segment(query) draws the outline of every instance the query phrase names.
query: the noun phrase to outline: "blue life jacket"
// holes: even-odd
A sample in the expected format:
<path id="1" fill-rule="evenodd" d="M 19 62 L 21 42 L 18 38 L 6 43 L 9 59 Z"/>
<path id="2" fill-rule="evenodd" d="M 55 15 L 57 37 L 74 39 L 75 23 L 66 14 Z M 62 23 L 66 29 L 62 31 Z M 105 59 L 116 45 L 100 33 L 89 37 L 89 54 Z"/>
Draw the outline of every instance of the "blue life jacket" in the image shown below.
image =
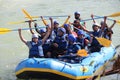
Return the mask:
<path id="1" fill-rule="evenodd" d="M 32 42 L 31 45 L 32 46 L 30 50 L 29 49 L 29 53 L 34 55 L 39 54 L 38 45 L 39 44 L 32 45 Z"/>
<path id="2" fill-rule="evenodd" d="M 85 46 L 85 38 L 79 39 L 77 38 L 76 42 L 77 42 L 80 47 L 81 45 L 82 50 Z"/>
<path id="3" fill-rule="evenodd" d="M 100 30 L 98 31 L 93 31 L 92 33 L 94 37 L 100 37 L 101 35 L 101 31 Z"/>
<path id="4" fill-rule="evenodd" d="M 30 44 L 31 42 L 31 47 L 29 51 L 29 56 L 33 56 L 37 57 L 35 56 L 40 57 L 39 54 L 39 48 L 38 48 L 40 45 L 39 41 L 38 44 L 33 45 L 31 40 Z"/>
<path id="5" fill-rule="evenodd" d="M 67 45 L 67 41 L 66 41 L 64 36 L 60 37 L 61 36 L 56 36 L 56 39 L 55 37 L 54 43 L 57 43 L 58 44 L 58 48 L 61 49 L 66 49 Z"/>
<path id="6" fill-rule="evenodd" d="M 70 43 L 67 48 L 67 54 L 71 53 L 76 54 L 79 49 L 81 49 L 79 45 L 77 44 L 70 45 Z"/>
<path id="7" fill-rule="evenodd" d="M 100 46 L 100 44 L 97 39 L 93 37 L 93 39 L 91 45 L 92 46 Z"/>
<path id="8" fill-rule="evenodd" d="M 47 39 L 43 45 L 42 44 L 43 50 L 48 50 L 52 42 L 51 39 Z"/>

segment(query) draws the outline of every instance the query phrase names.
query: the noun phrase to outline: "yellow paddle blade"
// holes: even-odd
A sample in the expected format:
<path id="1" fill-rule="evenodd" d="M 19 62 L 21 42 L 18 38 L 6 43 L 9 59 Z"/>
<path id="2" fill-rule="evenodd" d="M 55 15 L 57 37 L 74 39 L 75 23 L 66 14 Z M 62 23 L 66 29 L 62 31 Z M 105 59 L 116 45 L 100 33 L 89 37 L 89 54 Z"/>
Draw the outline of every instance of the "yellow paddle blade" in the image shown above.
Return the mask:
<path id="1" fill-rule="evenodd" d="M 120 20 L 116 20 L 117 23 L 120 24 Z"/>
<path id="2" fill-rule="evenodd" d="M 30 16 L 33 18 L 40 18 L 40 16 Z M 26 16 L 25 18 L 30 18 Z"/>
<path id="3" fill-rule="evenodd" d="M 30 14 L 24 9 L 22 9 L 23 13 L 31 20 L 32 20 L 32 18 Z"/>
<path id="4" fill-rule="evenodd" d="M 25 23 L 25 21 L 20 21 L 16 22 L 10 22 L 7 24 L 16 24 Z"/>
<path id="5" fill-rule="evenodd" d="M 107 39 L 103 38 L 96 38 L 100 44 L 106 47 L 109 47 L 111 45 L 111 41 Z"/>
<path id="6" fill-rule="evenodd" d="M 47 21 L 45 19 L 41 18 L 45 26 L 47 25 Z"/>
<path id="7" fill-rule="evenodd" d="M 116 13 L 110 15 L 107 17 L 116 17 L 120 16 L 120 12 L 116 12 Z"/>
<path id="8" fill-rule="evenodd" d="M 6 28 L 0 28 L 0 34 L 4 34 L 11 31 L 10 29 Z"/>
<path id="9" fill-rule="evenodd" d="M 85 56 L 83 57 L 88 56 L 87 51 L 84 49 L 80 49 L 82 50 L 78 50 L 77 55 L 80 56 Z"/>
<path id="10" fill-rule="evenodd" d="M 64 23 L 61 27 L 65 26 L 63 25 L 66 24 L 67 24 L 70 18 L 70 16 L 68 16 L 68 17 Z"/>

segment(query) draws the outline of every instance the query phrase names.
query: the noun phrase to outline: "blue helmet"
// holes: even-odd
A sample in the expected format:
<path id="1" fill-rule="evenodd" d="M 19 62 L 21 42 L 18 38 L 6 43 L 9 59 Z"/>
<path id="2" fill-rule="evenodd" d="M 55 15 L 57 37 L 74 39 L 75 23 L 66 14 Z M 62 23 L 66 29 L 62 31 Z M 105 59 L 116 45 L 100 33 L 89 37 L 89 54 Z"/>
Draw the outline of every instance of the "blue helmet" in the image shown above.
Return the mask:
<path id="1" fill-rule="evenodd" d="M 64 24 L 64 28 L 66 28 L 70 26 L 68 24 Z"/>
<path id="2" fill-rule="evenodd" d="M 66 32 L 65 28 L 60 28 L 62 27 L 58 28 L 58 31 L 62 31 L 65 35 L 66 33 Z"/>
<path id="3" fill-rule="evenodd" d="M 71 34 L 68 35 L 68 40 L 74 42 L 76 41 L 76 37 L 75 37 Z"/>
<path id="4" fill-rule="evenodd" d="M 80 30 L 76 33 L 79 35 L 84 35 L 84 31 L 82 30 Z"/>
<path id="5" fill-rule="evenodd" d="M 45 33 L 46 31 L 45 27 L 44 29 L 43 27 L 42 30 L 41 28 L 39 32 L 41 33 Z"/>
<path id="6" fill-rule="evenodd" d="M 60 24 L 56 21 L 54 21 L 54 24 Z"/>

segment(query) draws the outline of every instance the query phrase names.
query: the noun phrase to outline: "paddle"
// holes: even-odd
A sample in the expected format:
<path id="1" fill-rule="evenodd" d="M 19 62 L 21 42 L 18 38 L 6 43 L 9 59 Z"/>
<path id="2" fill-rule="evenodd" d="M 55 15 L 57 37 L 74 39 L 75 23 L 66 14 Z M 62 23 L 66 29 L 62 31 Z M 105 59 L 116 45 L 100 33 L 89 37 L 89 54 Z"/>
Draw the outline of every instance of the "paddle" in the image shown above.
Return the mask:
<path id="1" fill-rule="evenodd" d="M 100 17 L 101 16 L 94 15 L 95 17 L 100 18 L 104 18 L 104 16 Z M 116 23 L 120 24 L 120 20 L 116 20 Z M 114 19 L 108 18 L 107 17 L 108 20 L 113 21 L 114 21 Z"/>
<path id="2" fill-rule="evenodd" d="M 9 24 L 17 24 L 29 22 L 30 20 L 26 21 L 22 21 L 12 22 L 7 23 Z M 37 21 L 39 20 L 34 20 L 31 22 Z M 46 20 L 48 20 L 48 18 L 43 19 Z M 54 17 L 54 19 L 55 19 L 55 18 Z M 40 20 L 41 20 L 41 19 L 40 18 Z"/>
<path id="3" fill-rule="evenodd" d="M 31 20 L 33 20 L 30 14 L 24 9 L 22 9 L 23 13 Z"/>
<path id="4" fill-rule="evenodd" d="M 12 29 L 4 28 L 0 28 L 0 34 L 4 34 L 12 31 L 18 31 L 18 29 Z M 29 30 L 30 28 L 22 28 L 24 29 L 20 29 L 23 30 Z M 42 27 L 37 27 L 40 28 L 46 28 L 44 26 Z M 32 28 L 31 29 L 35 29 L 36 28 Z"/>
<path id="5" fill-rule="evenodd" d="M 10 22 L 7 24 L 17 24 L 29 22 L 30 20 L 26 21 L 22 21 L 14 22 Z M 38 20 L 34 20 L 32 22 L 36 21 Z"/>
<path id="6" fill-rule="evenodd" d="M 79 21 L 82 22 L 93 20 L 94 19 L 85 19 L 83 20 Z M 97 18 L 93 18 L 96 19 L 100 19 L 104 17 L 95 17 Z"/>
<path id="7" fill-rule="evenodd" d="M 117 13 L 114 13 L 110 15 L 106 16 L 109 17 L 116 17 L 120 16 L 120 12 L 115 12 Z"/>
<path id="8" fill-rule="evenodd" d="M 23 13 L 31 20 L 32 20 L 32 16 L 24 9 L 22 9 Z M 44 24 L 47 25 L 47 22 L 43 19 L 42 15 L 41 18 Z"/>
<path id="9" fill-rule="evenodd" d="M 59 16 L 42 16 L 45 17 L 47 18 L 48 17 L 56 18 L 59 17 L 67 17 L 69 15 L 63 15 Z M 33 18 L 40 18 L 41 16 L 30 16 Z M 30 18 L 26 16 L 25 18 Z"/>
<path id="10" fill-rule="evenodd" d="M 70 18 L 70 17 L 69 15 L 67 19 L 66 19 L 64 23 L 61 27 L 64 27 L 64 24 L 67 24 Z"/>
<path id="11" fill-rule="evenodd" d="M 88 56 L 87 51 L 84 49 L 79 50 L 77 51 L 77 55 L 81 57 L 85 57 Z"/>
<path id="12" fill-rule="evenodd" d="M 111 45 L 111 41 L 107 39 L 101 37 L 99 38 L 96 37 L 96 38 L 100 44 L 106 47 L 109 47 Z"/>

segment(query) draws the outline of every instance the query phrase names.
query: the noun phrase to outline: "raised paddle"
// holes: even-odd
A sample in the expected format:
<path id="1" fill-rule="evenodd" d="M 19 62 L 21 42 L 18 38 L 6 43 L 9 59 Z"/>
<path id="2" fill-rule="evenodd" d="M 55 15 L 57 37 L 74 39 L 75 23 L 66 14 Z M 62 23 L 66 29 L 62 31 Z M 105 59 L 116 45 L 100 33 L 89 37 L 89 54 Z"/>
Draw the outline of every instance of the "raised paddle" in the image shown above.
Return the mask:
<path id="1" fill-rule="evenodd" d="M 104 16 L 100 17 L 102 16 L 93 15 L 97 18 L 104 18 Z M 107 19 L 107 20 L 114 21 L 114 19 L 108 18 Z M 120 24 L 120 20 L 116 20 L 116 23 Z"/>
<path id="2" fill-rule="evenodd" d="M 120 16 L 120 12 L 115 12 L 117 13 L 114 13 L 110 15 L 106 16 L 109 17 L 116 17 Z"/>
<path id="3" fill-rule="evenodd" d="M 14 29 L 4 28 L 0 28 L 0 34 L 4 34 L 12 31 L 18 31 L 18 29 Z M 23 30 L 29 30 L 30 28 L 22 28 L 24 29 L 20 29 Z M 46 28 L 44 26 L 42 27 L 37 27 L 40 28 Z M 35 29 L 36 28 L 32 28 L 31 29 Z"/>
<path id="4" fill-rule="evenodd" d="M 22 9 L 23 13 L 31 20 L 33 20 L 30 14 L 24 9 Z"/>
<path id="5" fill-rule="evenodd" d="M 23 13 L 31 20 L 33 20 L 31 15 L 24 9 L 22 9 Z M 42 18 L 44 17 L 41 17 L 44 24 L 47 25 L 47 22 Z"/>
<path id="6" fill-rule="evenodd" d="M 66 19 L 64 23 L 61 27 L 64 27 L 64 24 L 67 24 L 70 18 L 70 14 L 67 19 Z"/>
<path id="7" fill-rule="evenodd" d="M 14 22 L 10 22 L 7 24 L 18 24 L 23 23 L 30 22 L 30 20 L 26 21 L 22 21 Z M 36 21 L 38 20 L 34 20 L 32 22 Z"/>
<path id="8" fill-rule="evenodd" d="M 12 25 L 10 24 L 15 24 L 26 23 L 30 21 L 30 20 L 26 21 L 22 21 L 12 22 L 7 23 L 9 24 Z M 34 20 L 31 22 L 43 20 L 41 19 L 39 20 Z M 46 20 L 48 20 L 48 18 L 43 19 Z"/>
<path id="9" fill-rule="evenodd" d="M 60 16 L 43 16 L 43 17 L 47 18 L 48 17 L 56 18 L 61 17 L 67 17 L 69 15 L 62 15 Z M 40 18 L 41 16 L 30 16 L 33 18 Z M 27 16 L 24 18 L 29 18 Z"/>
<path id="10" fill-rule="evenodd" d="M 88 19 L 86 19 L 79 21 L 82 22 L 89 21 L 95 19 L 100 19 L 104 17 L 98 17 L 91 19 L 92 18 Z"/>

